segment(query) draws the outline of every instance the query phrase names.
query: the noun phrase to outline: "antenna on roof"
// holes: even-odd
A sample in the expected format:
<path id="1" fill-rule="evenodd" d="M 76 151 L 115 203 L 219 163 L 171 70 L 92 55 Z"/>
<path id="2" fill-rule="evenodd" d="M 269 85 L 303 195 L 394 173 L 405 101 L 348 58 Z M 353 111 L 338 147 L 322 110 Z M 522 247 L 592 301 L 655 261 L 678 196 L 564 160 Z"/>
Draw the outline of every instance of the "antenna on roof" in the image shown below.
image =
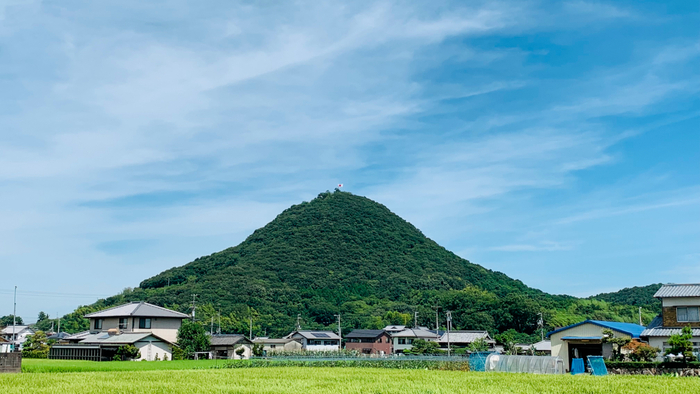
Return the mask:
<path id="1" fill-rule="evenodd" d="M 13 340 L 12 347 L 13 351 L 15 350 L 16 332 L 16 300 L 17 286 L 15 286 L 14 289 L 14 301 L 13 320 Z"/>

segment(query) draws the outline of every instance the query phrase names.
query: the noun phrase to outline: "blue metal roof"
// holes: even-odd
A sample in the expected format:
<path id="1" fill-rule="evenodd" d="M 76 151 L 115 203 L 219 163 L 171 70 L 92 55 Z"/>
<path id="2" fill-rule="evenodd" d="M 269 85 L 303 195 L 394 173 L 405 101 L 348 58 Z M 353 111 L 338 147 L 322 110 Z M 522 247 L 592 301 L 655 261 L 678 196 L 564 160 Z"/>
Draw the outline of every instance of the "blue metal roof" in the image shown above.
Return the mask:
<path id="1" fill-rule="evenodd" d="M 553 334 L 581 325 L 588 323 L 611 329 L 620 332 L 630 335 L 633 338 L 639 338 L 640 335 L 645 328 L 646 327 L 633 323 L 613 322 L 593 320 L 585 320 L 585 321 L 555 330 L 547 333 L 547 338 Z"/>

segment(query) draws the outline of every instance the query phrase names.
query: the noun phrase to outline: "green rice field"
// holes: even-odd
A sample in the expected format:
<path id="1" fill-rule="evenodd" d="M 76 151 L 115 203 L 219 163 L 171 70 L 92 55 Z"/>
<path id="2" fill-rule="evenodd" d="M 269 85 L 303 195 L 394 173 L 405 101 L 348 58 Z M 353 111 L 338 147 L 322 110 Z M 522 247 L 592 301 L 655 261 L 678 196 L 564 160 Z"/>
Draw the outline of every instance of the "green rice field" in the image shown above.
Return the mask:
<path id="1" fill-rule="evenodd" d="M 216 369 L 209 368 L 216 361 L 94 363 L 70 361 L 26 360 L 25 373 L 0 375 L 0 389 L 4 393 L 198 393 L 399 393 L 403 394 L 420 393 L 531 393 L 535 394 L 554 393 L 700 393 L 700 378 L 691 378 L 640 376 L 609 376 L 605 377 L 558 375 L 539 375 L 449 371 L 360 368 L 319 368 L 285 367 Z M 63 371 L 98 368 L 95 372 L 58 372 L 63 362 Z"/>

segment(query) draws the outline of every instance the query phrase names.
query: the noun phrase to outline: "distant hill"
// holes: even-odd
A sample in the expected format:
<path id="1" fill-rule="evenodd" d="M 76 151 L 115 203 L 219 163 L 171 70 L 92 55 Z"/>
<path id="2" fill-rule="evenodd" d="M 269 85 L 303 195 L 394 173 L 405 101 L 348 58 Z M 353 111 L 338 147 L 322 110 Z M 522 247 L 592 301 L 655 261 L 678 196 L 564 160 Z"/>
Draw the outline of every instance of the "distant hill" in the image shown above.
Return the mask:
<path id="1" fill-rule="evenodd" d="M 628 305 L 645 307 L 660 310 L 661 306 L 661 301 L 652 296 L 661 288 L 662 283 L 658 283 L 645 286 L 637 286 L 620 290 L 615 292 L 607 293 L 602 293 L 588 298 L 590 299 L 603 300 L 615 304 Z"/>
<path id="2" fill-rule="evenodd" d="M 282 335 L 293 329 L 298 315 L 306 328 L 335 327 L 336 315 L 341 313 L 343 328 L 380 328 L 388 324 L 413 324 L 415 314 L 420 325 L 435 326 L 435 305 L 440 306 L 441 326 L 445 326 L 443 310 L 453 311 L 455 329 L 486 329 L 493 333 L 514 330 L 526 336 L 536 332 L 539 313 L 543 313 L 546 328 L 561 326 L 589 318 L 628 321 L 635 321 L 637 308 L 602 299 L 582 299 L 544 293 L 504 274 L 469 262 L 442 247 L 384 206 L 367 198 L 336 190 L 319 194 L 314 200 L 290 207 L 265 226 L 257 230 L 239 245 L 168 270 L 141 282 L 139 287 L 79 309 L 65 318 L 64 326 L 71 330 L 87 327 L 80 314 L 132 300 L 144 300 L 185 312 L 191 312 L 192 295 L 197 294 L 197 318 L 209 327 L 220 320 L 223 332 L 248 332 L 249 319 L 252 315 L 255 335 Z M 651 303 L 644 312 L 648 320 L 656 314 L 655 307 Z"/>

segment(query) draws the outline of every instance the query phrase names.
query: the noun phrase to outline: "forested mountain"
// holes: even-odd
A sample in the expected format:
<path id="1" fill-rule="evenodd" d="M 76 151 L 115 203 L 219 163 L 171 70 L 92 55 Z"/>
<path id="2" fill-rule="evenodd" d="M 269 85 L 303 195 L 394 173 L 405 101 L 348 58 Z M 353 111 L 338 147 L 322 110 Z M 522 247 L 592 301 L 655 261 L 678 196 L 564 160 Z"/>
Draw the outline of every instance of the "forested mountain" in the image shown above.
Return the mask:
<path id="1" fill-rule="evenodd" d="M 420 325 L 435 326 L 435 305 L 439 306 L 442 326 L 445 309 L 453 311 L 455 329 L 487 329 L 493 334 L 511 329 L 531 336 L 537 329 L 538 314 L 542 312 L 547 329 L 573 323 L 586 318 L 632 321 L 637 319 L 637 307 L 614 304 L 605 298 L 583 299 L 548 294 L 528 286 L 499 272 L 492 271 L 457 256 L 426 237 L 416 228 L 380 204 L 369 199 L 336 190 L 322 193 L 314 200 L 290 207 L 265 226 L 257 230 L 239 245 L 163 272 L 142 282 L 139 287 L 79 309 L 64 318 L 64 327 L 73 331 L 87 327 L 81 314 L 132 300 L 143 300 L 185 312 L 191 312 L 192 295 L 197 294 L 197 319 L 210 326 L 212 316 L 217 326 L 220 312 L 222 332 L 246 332 L 252 315 L 255 335 L 284 335 L 294 328 L 297 315 L 301 316 L 304 328 L 335 328 L 336 314 L 341 314 L 344 328 L 380 328 L 388 324 L 412 324 L 416 311 Z M 644 310 L 646 322 L 654 317 L 658 308 L 649 303 Z"/>
<path id="2" fill-rule="evenodd" d="M 611 293 L 603 293 L 590 297 L 590 299 L 603 300 L 615 304 L 638 306 L 661 310 L 661 301 L 652 296 L 661 288 L 662 284 L 660 283 L 644 286 L 638 286 L 627 288 Z"/>

